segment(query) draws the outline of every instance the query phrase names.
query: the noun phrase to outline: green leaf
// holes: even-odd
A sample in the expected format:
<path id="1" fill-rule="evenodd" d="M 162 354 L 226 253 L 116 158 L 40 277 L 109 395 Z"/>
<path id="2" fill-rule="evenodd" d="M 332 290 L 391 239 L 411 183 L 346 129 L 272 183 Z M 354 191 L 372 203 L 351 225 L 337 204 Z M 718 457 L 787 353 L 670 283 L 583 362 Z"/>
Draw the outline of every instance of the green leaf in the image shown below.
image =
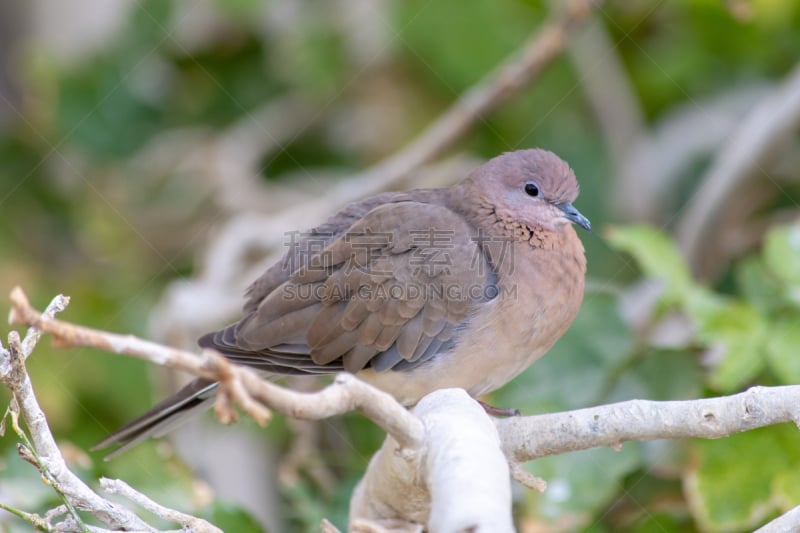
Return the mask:
<path id="1" fill-rule="evenodd" d="M 294 531 L 308 531 L 317 530 L 322 519 L 326 517 L 326 503 L 316 490 L 312 483 L 301 477 L 297 482 L 281 486 L 282 495 L 286 500 L 285 514 Z"/>
<path id="2" fill-rule="evenodd" d="M 754 528 L 779 512 L 786 510 L 796 504 L 797 488 L 800 484 L 800 434 L 795 426 L 786 424 L 755 430 L 717 440 L 702 440 L 694 442 L 694 451 L 697 457 L 685 474 L 684 481 L 690 508 L 703 531 L 736 531 Z"/>
<path id="3" fill-rule="evenodd" d="M 694 322 L 702 329 L 703 325 L 708 323 L 717 321 L 721 313 L 725 312 L 727 306 L 730 305 L 730 299 L 715 293 L 706 287 L 699 286 L 695 286 L 692 290 L 687 292 L 684 296 L 682 303 L 687 313 Z"/>
<path id="4" fill-rule="evenodd" d="M 800 485 L 798 482 L 796 471 L 788 471 L 777 473 L 773 481 L 773 490 L 776 495 L 775 501 L 780 507 L 780 513 L 785 512 L 797 505 L 797 502 L 800 502 Z"/>
<path id="5" fill-rule="evenodd" d="M 544 358 L 538 361 L 525 373 L 492 396 L 490 403 L 518 408 L 527 414 L 581 407 L 585 407 L 597 399 L 610 372 L 624 362 L 633 348 L 633 341 L 630 331 L 622 322 L 616 310 L 616 299 L 609 294 L 589 293 L 586 297 L 580 312 L 569 331 Z M 605 448 L 541 459 L 529 464 L 530 471 L 545 478 L 549 484 L 548 490 L 541 496 L 527 491 L 525 504 L 530 510 L 525 514 L 540 517 L 546 521 L 582 521 L 607 504 L 618 490 L 624 476 L 642 465 L 641 447 L 638 443 L 624 444 L 621 453 Z"/>
<path id="6" fill-rule="evenodd" d="M 259 533 L 265 531 L 255 518 L 243 509 L 237 506 L 218 501 L 216 501 L 203 513 L 203 517 L 207 520 L 224 531 L 245 531 L 255 533 Z"/>
<path id="7" fill-rule="evenodd" d="M 224 14 L 243 24 L 257 16 L 263 7 L 262 3 L 257 0 L 215 0 L 214 4 Z"/>
<path id="8" fill-rule="evenodd" d="M 774 228 L 768 232 L 764 244 L 763 255 L 767 268 L 781 279 L 790 283 L 800 285 L 800 223 L 789 226 L 782 226 Z"/>
<path id="9" fill-rule="evenodd" d="M 620 381 L 620 390 L 616 390 L 609 396 L 609 401 L 622 401 L 634 398 L 639 398 L 653 400 L 669 400 L 692 399 L 696 398 L 702 394 L 704 374 L 701 370 L 695 354 L 688 351 L 658 350 L 652 350 L 644 354 L 637 363 Z M 626 387 L 624 386 L 626 382 L 636 382 Z"/>
<path id="10" fill-rule="evenodd" d="M 98 161 L 128 156 L 156 134 L 164 118 L 164 110 L 144 100 L 133 91 L 130 80 L 126 75 L 133 67 L 125 62 L 125 58 L 115 56 L 114 60 L 96 59 L 80 70 L 65 75 L 59 81 L 59 104 L 55 118 L 61 135 L 68 135 L 72 142 Z"/>
<path id="11" fill-rule="evenodd" d="M 770 367 L 782 383 L 789 384 L 800 383 L 800 358 L 797 351 L 800 347 L 800 316 L 793 316 L 771 324 L 766 349 L 767 360 Z"/>
<path id="12" fill-rule="evenodd" d="M 26 510 L 42 508 L 48 503 L 55 500 L 56 496 L 51 487 L 44 483 L 42 478 L 30 464 L 20 458 L 15 447 L 7 450 L 0 459 L 0 465 L 2 465 L 2 479 L 0 483 L 0 493 L 2 493 L 2 503 Z M 11 431 L 9 441 L 18 442 L 13 431 Z"/>
<path id="13" fill-rule="evenodd" d="M 399 43 L 407 49 L 409 60 L 418 64 L 420 76 L 429 78 L 435 83 L 441 85 L 449 97 L 476 82 L 479 76 L 493 68 L 510 53 L 515 50 L 540 20 L 541 7 L 535 9 L 516 2 L 498 2 L 491 0 L 472 1 L 468 9 L 463 9 L 463 4 L 456 0 L 440 0 L 436 2 L 421 0 L 410 0 L 397 4 L 394 24 Z M 442 19 L 449 22 L 445 25 L 441 24 Z"/>
<path id="14" fill-rule="evenodd" d="M 662 280 L 667 284 L 667 296 L 675 298 L 683 298 L 693 284 L 687 265 L 673 241 L 662 232 L 650 226 L 637 225 L 622 227 L 613 227 L 606 234 L 608 241 L 614 248 L 626 252 L 632 256 L 646 276 Z"/>
<path id="15" fill-rule="evenodd" d="M 711 376 L 711 386 L 726 393 L 736 391 L 753 378 L 764 368 L 763 347 L 767 330 L 764 318 L 751 306 L 738 302 L 729 302 L 706 316 L 699 324 L 699 337 L 705 344 L 723 351 L 723 358 L 715 368 Z"/>
<path id="16" fill-rule="evenodd" d="M 643 520 L 633 531 L 636 533 L 687 533 L 687 524 L 680 521 L 674 517 L 665 513 L 657 513 L 651 514 L 647 513 Z"/>
<path id="17" fill-rule="evenodd" d="M 531 514 L 551 523 L 563 522 L 569 517 L 575 520 L 585 517 L 591 516 L 608 503 L 620 491 L 624 477 L 642 465 L 642 450 L 641 443 L 625 443 L 620 451 L 615 451 L 609 448 L 598 448 L 556 456 L 546 457 L 525 465 L 533 474 L 544 478 L 548 484 L 547 490 L 541 494 L 528 491 L 524 505 L 530 508 L 526 514 Z"/>
<path id="18" fill-rule="evenodd" d="M 743 297 L 751 304 L 763 312 L 773 311 L 785 305 L 785 288 L 778 281 L 766 268 L 760 257 L 748 257 L 737 264 L 735 268 L 737 285 Z"/>

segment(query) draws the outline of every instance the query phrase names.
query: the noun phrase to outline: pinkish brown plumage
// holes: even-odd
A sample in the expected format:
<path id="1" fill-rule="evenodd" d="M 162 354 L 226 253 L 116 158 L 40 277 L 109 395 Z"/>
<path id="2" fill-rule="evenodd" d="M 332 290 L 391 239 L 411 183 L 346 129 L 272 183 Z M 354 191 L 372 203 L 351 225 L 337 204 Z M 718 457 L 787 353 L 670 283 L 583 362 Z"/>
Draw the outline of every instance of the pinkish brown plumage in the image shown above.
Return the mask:
<path id="1" fill-rule="evenodd" d="M 572 205 L 580 192 L 573 172 L 563 160 L 545 150 L 524 150 L 501 155 L 480 166 L 455 187 L 383 194 L 348 205 L 325 223 L 297 237 L 284 258 L 270 268 L 249 287 L 242 320 L 200 339 L 200 345 L 215 348 L 232 360 L 272 374 L 314 374 L 349 370 L 410 406 L 432 390 L 459 386 L 476 397 L 503 386 L 545 353 L 562 336 L 576 315 L 583 297 L 586 264 L 583 247 L 571 223 L 590 229 L 589 222 Z M 210 403 L 217 384 L 198 380 L 105 439 L 98 447 L 121 443 L 115 454 L 151 435 L 161 436 L 186 414 Z"/>

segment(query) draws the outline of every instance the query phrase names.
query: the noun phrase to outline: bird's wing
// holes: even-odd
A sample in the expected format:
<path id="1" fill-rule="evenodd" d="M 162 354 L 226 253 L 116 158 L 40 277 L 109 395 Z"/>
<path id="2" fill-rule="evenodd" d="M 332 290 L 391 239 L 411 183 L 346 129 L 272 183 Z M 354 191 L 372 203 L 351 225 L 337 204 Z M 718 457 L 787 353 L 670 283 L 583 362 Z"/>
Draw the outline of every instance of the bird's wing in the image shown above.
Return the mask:
<path id="1" fill-rule="evenodd" d="M 298 269 L 303 267 L 310 258 L 346 232 L 354 224 L 374 208 L 384 204 L 405 201 L 411 198 L 414 193 L 425 192 L 419 190 L 406 192 L 389 192 L 353 202 L 345 206 L 327 221 L 320 225 L 305 231 L 290 232 L 286 234 L 286 252 L 280 261 L 273 264 L 247 288 L 244 312 L 249 313 L 255 310 L 264 298 L 289 279 L 290 275 Z"/>
<path id="2" fill-rule="evenodd" d="M 480 303 L 492 299 L 496 293 L 495 278 L 470 225 L 459 215 L 441 205 L 408 201 L 380 205 L 369 211 L 324 246 L 302 258 L 298 267 L 262 298 L 240 322 L 201 339 L 201 345 L 215 348 L 237 362 L 272 372 L 285 373 L 312 373 L 345 370 L 355 372 L 367 367 L 380 371 L 412 367 L 449 348 L 457 333 Z"/>

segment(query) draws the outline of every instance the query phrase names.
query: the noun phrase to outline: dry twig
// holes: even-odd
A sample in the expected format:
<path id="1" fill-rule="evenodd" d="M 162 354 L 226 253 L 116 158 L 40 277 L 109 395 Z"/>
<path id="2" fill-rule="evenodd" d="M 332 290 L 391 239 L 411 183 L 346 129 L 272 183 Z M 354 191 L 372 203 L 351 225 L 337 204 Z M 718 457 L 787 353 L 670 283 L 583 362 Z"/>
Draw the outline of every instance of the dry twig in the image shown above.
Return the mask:
<path id="1" fill-rule="evenodd" d="M 69 470 L 50 431 L 44 414 L 40 408 L 24 365 L 26 358 L 35 345 L 40 334 L 33 325 L 29 324 L 35 330 L 28 332 L 24 341 L 20 341 L 17 333 L 13 331 L 9 334 L 9 351 L 0 346 L 0 380 L 11 390 L 13 397 L 10 412 L 15 429 L 25 443 L 19 448 L 29 462 L 34 464 L 62 498 L 68 512 L 78 524 L 83 524 L 76 510 L 87 510 L 104 523 L 116 529 L 155 531 L 131 511 L 102 498 L 95 493 Z M 40 320 L 50 320 L 55 313 L 65 307 L 68 301 L 59 295 L 48 307 L 46 312 L 40 315 Z M 29 443 L 17 423 L 17 413 L 22 414 L 30 434 Z"/>
<path id="2" fill-rule="evenodd" d="M 15 287 L 11 294 L 12 310 L 10 316 L 11 322 L 29 325 L 52 335 L 60 345 L 93 347 L 110 352 L 131 355 L 156 364 L 186 371 L 196 376 L 220 382 L 220 397 L 225 402 L 235 402 L 259 423 L 264 424 L 268 421 L 267 407 L 296 418 L 321 419 L 355 410 L 361 412 L 394 437 L 402 447 L 417 447 L 421 442 L 423 431 L 421 423 L 389 395 L 372 387 L 348 374 L 339 374 L 333 384 L 316 393 L 300 393 L 288 390 L 264 380 L 252 369 L 232 364 L 219 354 L 211 350 L 205 350 L 203 358 L 191 352 L 176 349 L 129 335 L 120 335 L 73 324 L 45 316 L 32 308 L 22 289 Z M 222 411 L 226 421 L 235 416 L 230 413 L 230 404 L 218 405 L 218 412 Z"/>
<path id="3" fill-rule="evenodd" d="M 161 505 L 131 487 L 125 481 L 106 478 L 100 478 L 100 486 L 109 494 L 118 494 L 135 503 L 154 515 L 171 522 L 179 523 L 197 533 L 222 533 L 222 530 L 212 525 L 205 520 L 168 508 Z"/>

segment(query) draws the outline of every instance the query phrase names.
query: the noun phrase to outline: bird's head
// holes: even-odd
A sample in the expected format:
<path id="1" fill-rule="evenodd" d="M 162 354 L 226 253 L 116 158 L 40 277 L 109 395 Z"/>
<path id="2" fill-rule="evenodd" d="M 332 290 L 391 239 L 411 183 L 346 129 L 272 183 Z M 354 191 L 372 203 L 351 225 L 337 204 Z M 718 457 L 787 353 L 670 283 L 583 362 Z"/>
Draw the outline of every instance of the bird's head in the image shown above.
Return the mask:
<path id="1" fill-rule="evenodd" d="M 579 187 L 574 173 L 567 163 L 551 152 L 538 148 L 505 153 L 490 160 L 476 169 L 463 183 L 471 193 L 476 193 L 486 202 L 490 204 L 501 219 L 511 220 L 522 223 L 530 227 L 540 227 L 550 230 L 561 230 L 566 224 L 574 223 L 591 232 L 591 223 L 572 204 L 578 196 Z"/>

